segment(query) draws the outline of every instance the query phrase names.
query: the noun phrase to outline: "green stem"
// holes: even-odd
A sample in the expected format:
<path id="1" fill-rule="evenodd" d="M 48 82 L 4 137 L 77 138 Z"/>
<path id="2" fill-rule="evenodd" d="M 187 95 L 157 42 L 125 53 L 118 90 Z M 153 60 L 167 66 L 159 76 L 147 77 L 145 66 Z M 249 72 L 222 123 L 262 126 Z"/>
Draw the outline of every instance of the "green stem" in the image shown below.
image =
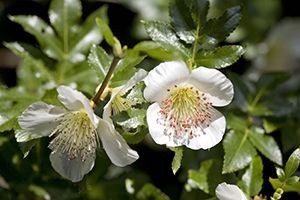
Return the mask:
<path id="1" fill-rule="evenodd" d="M 189 68 L 190 66 L 190 70 L 194 69 L 193 68 L 193 66 L 195 63 L 196 56 L 198 43 L 199 38 L 200 26 L 201 25 L 198 25 L 196 31 L 194 44 L 193 42 L 192 56 L 191 61 Z"/>
<path id="2" fill-rule="evenodd" d="M 250 110 L 253 110 L 254 106 L 255 107 L 262 96 L 265 90 L 263 87 L 257 94 L 252 102 L 250 106 Z"/>
<path id="3" fill-rule="evenodd" d="M 107 73 L 99 89 L 96 94 L 93 98 L 92 101 L 96 106 L 99 101 L 101 97 L 101 95 L 102 95 L 110 80 L 116 67 L 118 62 L 121 59 L 118 57 L 114 56 L 114 57 L 108 72 Z"/>

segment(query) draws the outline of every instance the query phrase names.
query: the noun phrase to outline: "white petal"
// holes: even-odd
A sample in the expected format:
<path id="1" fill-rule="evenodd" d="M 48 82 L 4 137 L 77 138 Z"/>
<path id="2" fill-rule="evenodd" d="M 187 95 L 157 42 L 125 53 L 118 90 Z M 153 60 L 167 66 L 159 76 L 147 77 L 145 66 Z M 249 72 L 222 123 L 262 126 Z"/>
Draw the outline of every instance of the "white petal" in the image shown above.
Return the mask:
<path id="1" fill-rule="evenodd" d="M 22 136 L 23 137 L 17 137 L 17 142 L 24 142 L 33 139 L 50 135 L 53 130 L 59 123 L 59 119 L 58 119 L 64 112 L 64 110 L 59 107 L 58 107 L 41 102 L 38 102 L 31 104 L 22 114 L 18 119 L 18 122 L 21 128 L 27 132 L 26 137 Z"/>
<path id="2" fill-rule="evenodd" d="M 110 117 L 112 112 L 112 100 L 113 102 L 112 96 L 111 98 L 106 104 L 103 109 L 103 119 L 112 123 L 112 121 Z"/>
<path id="3" fill-rule="evenodd" d="M 216 189 L 216 195 L 219 199 L 220 200 L 247 200 L 247 199 L 244 193 L 235 185 L 228 184 L 224 182 L 220 184 L 219 184 Z"/>
<path id="4" fill-rule="evenodd" d="M 144 69 L 141 69 L 137 72 L 136 72 L 134 76 L 130 79 L 128 81 L 125 85 L 121 86 L 121 88 L 120 92 L 129 90 L 130 89 L 134 86 L 137 84 L 135 83 L 137 83 L 146 77 L 147 73 Z"/>
<path id="5" fill-rule="evenodd" d="M 222 113 L 213 108 L 212 109 L 212 122 L 208 124 L 210 125 L 202 130 L 200 129 L 198 130 L 202 132 L 202 134 L 201 135 L 190 140 L 188 144 L 186 145 L 187 147 L 195 150 L 202 149 L 207 149 L 212 147 L 218 144 L 222 139 L 225 132 L 226 124 L 226 120 Z"/>
<path id="6" fill-rule="evenodd" d="M 232 100 L 234 93 L 233 86 L 230 80 L 223 74 L 219 71 L 215 69 L 211 69 L 203 67 L 200 67 L 192 71 L 189 81 L 192 85 L 196 86 L 200 91 L 208 94 L 209 96 L 209 100 L 212 104 L 214 106 L 224 106 L 229 104 Z"/>
<path id="7" fill-rule="evenodd" d="M 144 96 L 147 101 L 159 102 L 167 98 L 168 94 L 167 90 L 175 86 L 173 85 L 179 84 L 188 80 L 189 75 L 189 71 L 185 63 L 180 61 L 174 61 L 170 62 L 165 62 L 160 64 L 150 71 L 147 76 L 144 80 L 146 86 L 144 92 Z"/>
<path id="8" fill-rule="evenodd" d="M 98 126 L 97 131 L 102 143 L 103 147 L 113 164 L 117 165 L 115 166 L 123 167 L 132 163 L 138 159 L 139 157 L 136 151 L 132 150 L 128 145 L 122 136 L 117 132 L 113 126 L 113 125 L 106 121 L 99 118 L 99 122 Z"/>
<path id="9" fill-rule="evenodd" d="M 165 126 L 161 125 L 162 124 L 157 123 L 158 114 L 161 109 L 158 103 L 154 103 L 148 107 L 147 112 L 147 121 L 149 132 L 153 139 L 157 144 L 161 144 L 161 145 L 165 144 L 168 146 L 173 146 L 171 147 L 180 146 L 178 143 L 177 145 L 172 141 L 174 140 L 170 140 L 170 138 L 164 134 L 164 132 Z"/>
<path id="10" fill-rule="evenodd" d="M 86 109 L 84 110 L 86 111 L 94 126 L 95 127 L 97 127 L 97 117 L 96 117 L 88 99 L 87 99 L 85 95 L 84 95 L 80 92 L 70 87 L 66 86 L 59 86 L 57 89 L 59 96 L 58 94 L 58 98 L 64 105 L 64 106 L 70 110 L 74 111 L 78 111 L 82 109 Z"/>
<path id="11" fill-rule="evenodd" d="M 85 161 L 83 161 L 78 157 L 75 159 L 70 160 L 67 154 L 66 153 L 56 152 L 52 152 L 50 155 L 50 159 L 52 167 L 62 176 L 72 181 L 73 182 L 78 182 L 82 180 L 85 174 L 86 174 L 91 171 L 94 165 L 95 160 L 95 156 L 88 157 Z"/>

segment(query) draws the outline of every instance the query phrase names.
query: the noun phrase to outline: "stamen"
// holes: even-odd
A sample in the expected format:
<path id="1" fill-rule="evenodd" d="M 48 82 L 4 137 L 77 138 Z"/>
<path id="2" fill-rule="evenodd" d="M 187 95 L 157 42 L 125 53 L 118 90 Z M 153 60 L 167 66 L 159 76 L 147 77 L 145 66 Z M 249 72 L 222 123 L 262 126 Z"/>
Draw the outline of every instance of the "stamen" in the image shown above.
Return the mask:
<path id="1" fill-rule="evenodd" d="M 74 159 L 78 157 L 84 162 L 88 157 L 95 156 L 96 146 L 97 148 L 97 143 L 96 130 L 92 124 L 86 112 L 84 111 L 76 111 L 74 112 L 68 113 L 62 116 L 61 122 L 53 132 L 50 136 L 56 135 L 55 137 L 50 143 L 48 147 L 54 152 L 58 151 L 63 153 L 67 153 L 70 160 Z"/>
<path id="2" fill-rule="evenodd" d="M 124 94 L 119 94 L 117 95 L 116 95 L 112 103 L 112 109 L 113 115 L 117 114 L 118 113 L 129 109 L 133 104 L 134 106 L 134 102 L 132 102 L 126 98 L 123 97 Z"/>
<path id="3" fill-rule="evenodd" d="M 157 123 L 163 126 L 165 126 L 164 130 L 164 134 L 174 141 L 175 144 L 188 144 L 191 139 L 195 137 L 199 137 L 201 134 L 205 134 L 203 129 L 209 126 L 212 121 L 213 112 L 212 108 L 212 104 L 208 100 L 206 94 L 200 91 L 193 86 L 185 87 L 181 87 L 177 85 L 170 91 L 170 96 L 161 103 L 161 109 L 158 114 Z"/>

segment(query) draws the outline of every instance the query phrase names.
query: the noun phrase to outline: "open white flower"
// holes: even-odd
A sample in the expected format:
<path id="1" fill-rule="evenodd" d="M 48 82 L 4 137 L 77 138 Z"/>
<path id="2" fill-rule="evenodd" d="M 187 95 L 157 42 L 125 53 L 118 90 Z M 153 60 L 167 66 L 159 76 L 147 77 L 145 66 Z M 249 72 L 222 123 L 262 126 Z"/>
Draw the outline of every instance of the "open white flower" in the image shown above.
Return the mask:
<path id="1" fill-rule="evenodd" d="M 217 196 L 219 200 L 247 200 L 247 198 L 243 192 L 235 185 L 228 184 L 224 182 L 220 184 L 219 184 L 216 189 L 215 191 Z"/>
<path id="2" fill-rule="evenodd" d="M 54 137 L 48 146 L 52 151 L 50 155 L 50 160 L 53 167 L 56 171 L 64 177 L 74 182 L 78 182 L 93 168 L 96 155 L 96 149 L 101 140 L 103 147 L 113 164 L 123 167 L 130 164 L 139 158 L 136 151 L 132 150 L 127 144 L 120 134 L 116 131 L 112 123 L 102 119 L 95 115 L 88 99 L 80 92 L 66 86 L 59 86 L 57 90 L 59 100 L 66 108 L 51 105 L 41 102 L 34 103 L 28 107 L 18 119 L 19 124 L 24 131 L 16 136 L 18 143 L 45 136 Z"/>
<path id="3" fill-rule="evenodd" d="M 123 97 L 128 91 L 134 87 L 137 83 L 143 79 L 144 79 L 147 74 L 146 70 L 140 69 L 127 83 L 119 87 L 115 88 L 112 89 L 112 92 L 111 97 L 107 104 L 105 105 L 103 113 L 103 119 L 109 121 L 111 121 L 110 116 L 126 110 L 138 103 L 139 102 L 135 101 Z"/>
<path id="4" fill-rule="evenodd" d="M 226 125 L 225 117 L 212 106 L 223 106 L 227 105 L 231 102 L 234 93 L 231 81 L 225 77 L 222 73 L 217 70 L 203 67 L 199 67 L 190 72 L 184 62 L 178 61 L 171 62 L 165 62 L 160 64 L 151 71 L 148 74 L 144 81 L 146 86 L 144 92 L 145 99 L 154 103 L 150 105 L 147 111 L 147 121 L 150 134 L 156 143 L 174 147 L 184 145 L 192 149 L 205 149 L 213 147 L 220 142 L 225 131 Z"/>

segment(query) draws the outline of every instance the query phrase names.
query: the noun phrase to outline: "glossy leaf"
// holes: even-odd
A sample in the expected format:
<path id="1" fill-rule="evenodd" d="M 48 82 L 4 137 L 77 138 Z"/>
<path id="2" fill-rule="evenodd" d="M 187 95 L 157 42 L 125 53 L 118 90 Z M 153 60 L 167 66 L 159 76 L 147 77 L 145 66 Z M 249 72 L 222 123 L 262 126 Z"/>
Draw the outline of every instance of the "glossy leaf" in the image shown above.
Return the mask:
<path id="1" fill-rule="evenodd" d="M 263 164 L 261 158 L 258 156 L 256 156 L 252 161 L 249 168 L 246 171 L 242 177 L 242 179 L 239 183 L 239 185 L 244 192 L 249 196 L 253 196 L 259 194 L 260 190 L 262 189 L 263 179 Z"/>
<path id="2" fill-rule="evenodd" d="M 107 16 L 107 6 L 102 6 L 102 7 L 98 9 L 89 15 L 82 25 L 78 32 L 70 42 L 70 59 L 71 61 L 84 59 L 85 57 L 85 53 L 90 49 L 93 44 L 99 44 L 103 37 L 95 21 L 95 18 L 99 17 L 105 21 L 108 21 Z"/>
<path id="3" fill-rule="evenodd" d="M 206 24 L 204 28 L 204 32 L 205 34 L 218 40 L 219 41 L 223 41 L 230 33 L 234 31 L 239 24 L 241 17 L 241 10 L 239 6 L 238 6 L 227 9 L 225 12 L 221 17 L 214 19 L 210 19 Z"/>
<path id="4" fill-rule="evenodd" d="M 191 15 L 195 25 L 195 27 L 203 27 L 205 25 L 209 7 L 209 1 L 207 0 L 192 0 L 191 5 Z"/>
<path id="5" fill-rule="evenodd" d="M 300 148 L 297 148 L 291 155 L 288 160 L 285 166 L 285 173 L 287 178 L 291 176 L 295 173 L 299 166 L 300 162 Z"/>
<path id="6" fill-rule="evenodd" d="M 232 132 L 227 133 L 223 141 L 223 145 L 225 153 L 222 173 L 228 173 L 236 171 L 241 169 L 247 166 L 252 160 L 256 154 L 256 150 L 255 149 L 249 141 L 248 142 L 247 135 L 249 133 L 243 133 L 243 134 L 230 131 Z"/>
<path id="7" fill-rule="evenodd" d="M 101 47 L 96 45 L 93 45 L 90 50 L 90 52 L 88 56 L 88 61 L 89 65 L 96 73 L 100 82 L 102 82 L 111 64 L 112 60 L 112 56 L 108 55 L 105 50 Z"/>
<path id="8" fill-rule="evenodd" d="M 169 149 L 175 153 L 172 161 L 172 169 L 174 176 L 179 169 L 181 165 L 181 163 L 183 156 L 183 148 L 177 147 L 169 147 Z"/>
<path id="9" fill-rule="evenodd" d="M 143 82 L 139 82 L 141 83 L 137 83 L 127 95 L 126 98 L 130 101 L 135 102 L 133 103 L 139 104 L 146 103 L 146 99 L 145 101 L 143 94 L 143 90 L 145 86 L 144 86 Z"/>
<path id="10" fill-rule="evenodd" d="M 144 22 L 144 26 L 146 31 L 153 41 L 156 41 L 161 43 L 167 46 L 167 48 L 172 47 L 186 57 L 189 55 L 189 51 L 186 48 L 180 41 L 173 29 L 167 24 L 162 22 L 154 21 L 150 21 L 148 22 Z"/>
<path id="11" fill-rule="evenodd" d="M 197 53 L 196 60 L 197 65 L 199 66 L 203 66 L 211 68 L 216 68 L 218 69 L 227 67 L 231 65 L 237 61 L 243 54 L 245 51 L 242 46 L 235 45 L 231 45 L 229 46 L 225 46 L 219 47 L 213 50 L 203 50 Z"/>
<path id="12" fill-rule="evenodd" d="M 71 36 L 72 27 L 76 25 L 80 20 L 82 13 L 81 3 L 80 0 L 52 0 L 50 5 L 49 12 L 49 18 L 52 25 L 55 29 L 59 36 L 64 42 L 64 52 L 68 52 L 69 50 L 69 44 Z"/>
<path id="13" fill-rule="evenodd" d="M 265 156 L 270 160 L 274 162 L 279 165 L 282 165 L 282 155 L 280 150 L 276 142 L 272 136 L 262 134 L 257 132 L 253 130 L 252 129 L 250 135 L 249 133 L 249 138 L 252 144 Z"/>
<path id="14" fill-rule="evenodd" d="M 133 49 L 142 53 L 146 54 L 151 57 L 158 60 L 164 61 L 168 61 L 175 60 L 179 58 L 182 58 L 182 55 L 177 51 L 173 49 L 175 48 L 170 48 L 170 46 L 167 46 L 157 42 L 149 41 L 143 41 L 135 45 Z"/>
<path id="15" fill-rule="evenodd" d="M 19 23 L 23 27 L 25 31 L 33 35 L 37 40 L 41 46 L 44 53 L 50 57 L 58 60 L 62 60 L 64 56 L 63 45 L 60 41 L 56 38 L 54 30 L 49 26 L 40 18 L 36 16 L 26 16 L 20 15 L 18 16 L 10 16 L 10 20 L 14 22 Z"/>

